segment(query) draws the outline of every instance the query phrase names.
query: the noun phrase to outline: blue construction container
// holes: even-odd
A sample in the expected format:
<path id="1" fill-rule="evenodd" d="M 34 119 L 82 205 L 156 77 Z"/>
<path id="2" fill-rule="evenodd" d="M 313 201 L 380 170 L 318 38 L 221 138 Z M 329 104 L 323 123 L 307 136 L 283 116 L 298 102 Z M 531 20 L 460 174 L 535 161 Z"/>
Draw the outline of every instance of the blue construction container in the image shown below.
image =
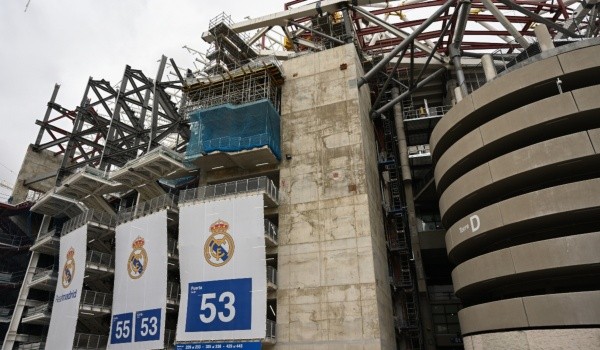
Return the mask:
<path id="1" fill-rule="evenodd" d="M 281 157 L 280 136 L 280 117 L 276 109 L 269 100 L 265 99 L 240 105 L 227 104 L 195 111 L 190 114 L 190 127 L 191 133 L 185 156 L 186 161 L 190 161 L 213 152 L 237 152 L 245 150 L 250 150 L 267 146 L 279 161 Z"/>

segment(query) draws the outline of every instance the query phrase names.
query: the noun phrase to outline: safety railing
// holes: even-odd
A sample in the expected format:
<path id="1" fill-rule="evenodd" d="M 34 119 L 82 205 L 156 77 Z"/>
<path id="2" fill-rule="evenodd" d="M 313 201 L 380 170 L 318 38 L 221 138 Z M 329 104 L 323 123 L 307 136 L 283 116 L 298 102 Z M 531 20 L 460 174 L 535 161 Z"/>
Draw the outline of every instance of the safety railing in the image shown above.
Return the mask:
<path id="1" fill-rule="evenodd" d="M 108 341 L 108 336 L 102 335 L 91 334 L 83 333 L 75 333 L 75 336 L 73 344 L 73 349 L 98 349 L 105 348 Z"/>
<path id="2" fill-rule="evenodd" d="M 266 323 L 266 335 L 265 339 L 275 341 L 276 339 L 276 324 L 275 322 L 271 320 L 267 320 Z"/>
<path id="3" fill-rule="evenodd" d="M 86 263 L 89 265 L 95 265 L 104 267 L 109 268 L 114 268 L 114 258 L 112 254 L 90 250 L 87 252 Z"/>
<path id="4" fill-rule="evenodd" d="M 203 146 L 205 150 L 223 150 L 221 149 L 229 150 L 233 149 L 238 150 L 248 149 L 249 147 L 259 145 L 269 145 L 273 142 L 276 142 L 276 140 L 272 135 L 265 133 L 261 134 L 244 137 L 233 137 L 227 136 L 203 141 Z"/>
<path id="5" fill-rule="evenodd" d="M 422 107 L 417 109 L 410 109 L 403 112 L 403 118 L 405 121 L 424 118 L 433 117 L 441 117 L 447 113 L 453 106 L 448 106 L 444 105 L 444 106 L 429 107 L 429 108 Z"/>
<path id="6" fill-rule="evenodd" d="M 54 237 L 54 238 L 58 239 L 59 237 L 56 232 L 56 230 L 52 230 L 52 231 L 47 232 L 37 237 L 35 241 L 35 244 L 39 243 L 44 240 L 45 240 L 50 237 Z"/>
<path id="7" fill-rule="evenodd" d="M 113 298 L 112 294 L 88 290 L 84 290 L 81 296 L 80 306 L 97 307 L 103 307 L 110 308 L 112 305 Z"/>
<path id="8" fill-rule="evenodd" d="M 58 272 L 54 265 L 47 267 L 35 267 L 33 275 L 30 283 L 34 283 L 42 279 L 47 278 L 54 278 L 58 276 Z"/>
<path id="9" fill-rule="evenodd" d="M 121 209 L 117 215 L 116 222 L 120 224 L 136 218 L 144 216 L 151 213 L 159 211 L 166 208 L 172 208 L 177 206 L 178 197 L 176 195 L 167 193 L 163 195 L 156 197 L 150 200 L 128 208 Z"/>
<path id="10" fill-rule="evenodd" d="M 8 317 L 13 314 L 12 313 L 14 309 L 15 305 L 12 305 L 8 306 L 0 306 L 0 318 L 3 318 Z"/>
<path id="11" fill-rule="evenodd" d="M 168 238 L 167 243 L 167 250 L 168 256 L 175 258 L 179 257 L 178 256 L 178 241 L 172 238 Z"/>
<path id="12" fill-rule="evenodd" d="M 46 338 L 45 336 L 29 335 L 18 334 L 19 345 L 15 348 L 21 350 L 41 350 L 45 349 L 45 344 Z"/>
<path id="13" fill-rule="evenodd" d="M 264 219 L 265 235 L 269 237 L 276 243 L 277 243 L 278 233 L 278 229 L 276 225 L 275 225 L 267 219 Z"/>
<path id="14" fill-rule="evenodd" d="M 167 299 L 176 300 L 178 300 L 180 296 L 180 284 L 176 282 L 168 282 L 167 285 Z"/>
<path id="15" fill-rule="evenodd" d="M 176 161 L 181 162 L 183 161 L 183 154 L 181 154 L 164 146 L 158 146 L 149 152 L 141 156 L 131 160 L 126 163 L 123 168 L 114 171 L 110 174 L 121 171 L 121 169 L 125 168 L 131 167 L 133 165 L 143 162 L 150 157 L 157 154 L 166 156 Z"/>
<path id="16" fill-rule="evenodd" d="M 270 266 L 267 266 L 266 270 L 267 282 L 269 282 L 275 285 L 277 285 L 277 271 L 274 267 Z"/>
<path id="17" fill-rule="evenodd" d="M 51 307 L 50 303 L 46 303 L 38 306 L 28 308 L 23 314 L 23 318 L 29 317 L 38 314 L 44 314 L 48 316 L 50 315 Z"/>
<path id="18" fill-rule="evenodd" d="M 31 241 L 28 237 L 24 236 L 19 236 L 6 234 L 0 232 L 0 245 L 7 246 L 15 248 L 20 248 L 24 247 L 29 246 L 31 245 Z"/>
<path id="19" fill-rule="evenodd" d="M 108 177 L 108 173 L 109 172 L 98 169 L 92 167 L 88 165 L 86 165 L 86 166 L 78 168 L 75 170 L 75 174 L 80 173 L 86 173 L 103 178 L 107 178 Z"/>
<path id="20" fill-rule="evenodd" d="M 73 218 L 65 223 L 62 230 L 61 235 L 62 236 L 88 223 L 95 223 L 103 225 L 110 227 L 114 227 L 116 224 L 116 215 L 97 210 L 89 209 L 83 213 Z"/>
<path id="21" fill-rule="evenodd" d="M 175 331 L 171 329 L 165 329 L 165 349 L 171 349 L 171 344 L 172 346 L 174 342 L 175 344 Z"/>
<path id="22" fill-rule="evenodd" d="M 183 203 L 195 201 L 201 201 L 219 197 L 244 193 L 263 192 L 266 194 L 276 203 L 278 202 L 278 189 L 269 178 L 264 176 L 262 177 L 234 181 L 220 184 L 206 186 L 185 190 L 180 192 L 180 203 Z"/>

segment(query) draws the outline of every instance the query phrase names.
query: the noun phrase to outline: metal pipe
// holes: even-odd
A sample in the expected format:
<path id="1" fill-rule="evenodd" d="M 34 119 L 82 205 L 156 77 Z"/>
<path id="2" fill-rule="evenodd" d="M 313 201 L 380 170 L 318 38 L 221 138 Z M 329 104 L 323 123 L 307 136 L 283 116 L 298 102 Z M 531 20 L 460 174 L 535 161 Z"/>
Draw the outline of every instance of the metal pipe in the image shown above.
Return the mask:
<path id="1" fill-rule="evenodd" d="M 450 6 L 454 5 L 454 0 L 448 0 L 445 4 L 439 7 L 435 13 L 424 22 L 411 34 L 403 41 L 390 52 L 384 56 L 382 60 L 378 62 L 375 66 L 362 77 L 358 81 L 358 87 L 362 86 L 378 72 L 390 62 L 395 56 L 407 46 L 410 45 L 411 41 L 424 31 L 432 23 L 437 20 L 439 16 L 445 12 Z"/>
<path id="2" fill-rule="evenodd" d="M 383 28 L 387 31 L 396 36 L 410 41 L 409 37 L 412 35 L 402 31 L 385 21 L 375 16 L 369 12 L 357 6 L 350 5 L 351 8 L 365 17 L 371 22 Z M 418 48 L 424 51 L 429 53 L 433 52 L 430 47 L 416 40 L 415 44 Z M 440 62 L 444 63 L 443 58 L 439 54 L 435 54 L 435 58 Z"/>
<path id="3" fill-rule="evenodd" d="M 373 111 L 373 116 L 378 116 L 391 108 L 400 101 L 407 96 L 428 83 L 439 76 L 446 71 L 446 67 L 441 67 L 429 76 L 424 79 L 418 83 L 414 88 L 404 92 L 397 97 L 392 99 L 392 100 L 374 112 Z"/>
<path id="4" fill-rule="evenodd" d="M 482 0 L 483 5 L 487 8 L 498 21 L 514 38 L 521 46 L 525 49 L 530 46 L 530 43 L 525 40 L 521 34 L 510 22 L 498 8 L 493 4 L 491 0 Z"/>
<path id="5" fill-rule="evenodd" d="M 513 10 L 520 12 L 525 15 L 536 21 L 536 22 L 545 24 L 550 27 L 568 36 L 577 38 L 582 37 L 574 33 L 560 25 L 557 24 L 543 17 L 516 4 L 511 1 L 507 0 L 497 0 Z"/>

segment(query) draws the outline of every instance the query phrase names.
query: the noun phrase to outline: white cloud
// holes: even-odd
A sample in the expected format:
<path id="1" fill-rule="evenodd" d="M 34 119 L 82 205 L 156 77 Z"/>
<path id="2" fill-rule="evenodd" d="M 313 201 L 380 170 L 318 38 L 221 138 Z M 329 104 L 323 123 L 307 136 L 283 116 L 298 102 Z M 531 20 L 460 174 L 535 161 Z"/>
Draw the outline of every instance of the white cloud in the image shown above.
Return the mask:
<path id="1" fill-rule="evenodd" d="M 28 0 L 14 1 L 0 1 L 0 64 L 3 73 L 0 80 L 0 179 L 12 184 L 20 167 L 23 156 L 28 144 L 34 142 L 38 131 L 35 120 L 42 119 L 55 82 L 62 85 L 56 102 L 71 110 L 80 103 L 88 77 L 108 80 L 114 85 L 120 80 L 126 63 L 137 69 L 142 69 L 146 75 L 152 77 L 156 74 L 157 61 L 162 54 L 173 57 L 179 66 L 191 66 L 192 56 L 182 49 L 183 45 L 205 50 L 206 44 L 202 42 L 201 34 L 208 29 L 208 20 L 222 12 L 230 13 L 234 21 L 241 21 L 245 16 L 258 17 L 283 10 L 285 0 L 270 0 L 254 2 L 241 0 L 217 2 L 204 0 L 136 1 L 110 0 L 95 1 L 89 0 L 31 0 L 28 10 L 23 12 Z"/>

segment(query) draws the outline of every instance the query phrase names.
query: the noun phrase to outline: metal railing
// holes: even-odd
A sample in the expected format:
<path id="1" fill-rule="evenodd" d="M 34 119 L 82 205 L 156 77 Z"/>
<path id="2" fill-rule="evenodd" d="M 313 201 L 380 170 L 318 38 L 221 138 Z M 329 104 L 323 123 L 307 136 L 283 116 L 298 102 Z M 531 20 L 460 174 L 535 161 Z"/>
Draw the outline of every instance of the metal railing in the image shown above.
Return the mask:
<path id="1" fill-rule="evenodd" d="M 267 320 L 266 323 L 266 335 L 265 339 L 270 340 L 276 340 L 276 324 L 275 322 L 271 320 Z"/>
<path id="2" fill-rule="evenodd" d="M 269 237 L 275 242 L 277 243 L 278 235 L 278 230 L 277 226 L 273 224 L 273 223 L 266 219 L 264 219 L 265 235 Z"/>
<path id="3" fill-rule="evenodd" d="M 23 318 L 29 317 L 32 316 L 36 314 L 42 313 L 48 316 L 50 315 L 51 307 L 50 303 L 46 303 L 35 307 L 31 307 L 26 310 L 23 314 Z"/>
<path id="4" fill-rule="evenodd" d="M 234 137 L 228 136 L 202 141 L 203 149 L 207 152 L 212 152 L 212 150 L 240 150 L 247 149 L 250 147 L 258 147 L 271 144 L 276 142 L 275 138 L 271 135 L 266 133 L 243 137 Z"/>
<path id="5" fill-rule="evenodd" d="M 37 282 L 37 281 L 47 277 L 53 278 L 57 278 L 58 276 L 58 272 L 57 267 L 56 269 L 54 265 L 47 267 L 36 267 L 34 270 L 33 275 L 31 281 L 31 283 Z"/>
<path id="6" fill-rule="evenodd" d="M 20 236 L 5 234 L 0 231 L 0 245 L 9 246 L 15 248 L 20 248 L 27 247 L 31 245 L 31 241 L 28 237 L 24 236 Z"/>
<path id="7" fill-rule="evenodd" d="M 60 229 L 58 234 L 57 236 L 56 230 L 52 230 L 50 231 L 45 233 L 41 235 L 36 238 L 35 243 L 36 244 L 47 238 L 52 237 L 56 237 L 54 238 L 59 239 L 60 231 Z"/>
<path id="8" fill-rule="evenodd" d="M 101 224 L 110 227 L 114 227 L 116 224 L 116 216 L 113 214 L 97 210 L 89 209 L 81 214 L 71 219 L 64 224 L 62 229 L 61 236 L 62 236 L 86 224 L 91 222 Z"/>
<path id="9" fill-rule="evenodd" d="M 1 306 L 0 309 L 0 319 L 6 320 L 10 321 L 10 319 L 14 310 L 15 304 L 8 306 Z"/>
<path id="10" fill-rule="evenodd" d="M 274 283 L 272 284 L 277 285 L 277 271 L 274 267 L 270 266 L 267 266 L 266 270 L 267 282 Z"/>
<path id="11" fill-rule="evenodd" d="M 104 171 L 99 169 L 97 169 L 88 165 L 76 169 L 74 173 L 76 174 L 79 173 L 86 173 L 106 179 L 108 178 L 108 171 Z M 68 182 L 68 178 L 67 180 L 64 182 Z"/>
<path id="12" fill-rule="evenodd" d="M 180 192 L 180 203 L 183 203 L 195 201 L 201 201 L 219 197 L 244 193 L 263 192 L 269 196 L 273 201 L 278 202 L 278 190 L 271 180 L 264 176 L 261 177 L 241 180 L 219 184 L 206 186 L 185 190 Z"/>
<path id="13" fill-rule="evenodd" d="M 143 162 L 148 158 L 155 154 L 162 155 L 166 156 L 178 162 L 183 162 L 183 155 L 165 146 L 158 146 L 149 152 L 129 161 L 121 168 L 111 172 L 111 176 L 117 172 L 121 172 L 123 168 L 124 170 L 136 164 Z"/>
<path id="14" fill-rule="evenodd" d="M 84 306 L 95 307 L 104 307 L 109 308 L 112 306 L 112 302 L 113 298 L 112 294 L 88 290 L 84 290 L 81 296 L 80 307 Z"/>
<path id="15" fill-rule="evenodd" d="M 168 256 L 174 257 L 178 258 L 178 241 L 172 238 L 168 238 L 167 243 L 167 252 Z"/>
<path id="16" fill-rule="evenodd" d="M 112 254 L 90 250 L 87 252 L 86 263 L 89 264 L 93 264 L 110 268 L 114 268 L 115 264 L 114 263 L 114 258 Z"/>
<path id="17" fill-rule="evenodd" d="M 170 349 L 172 344 L 174 344 L 175 340 L 175 330 L 167 329 L 165 329 L 164 338 L 165 349 Z"/>
<path id="18" fill-rule="evenodd" d="M 445 106 L 439 106 L 426 108 L 422 107 L 417 109 L 409 109 L 403 112 L 403 117 L 404 121 L 409 120 L 432 117 L 441 117 L 447 113 L 453 106 L 449 106 L 443 105 Z"/>
<path id="19" fill-rule="evenodd" d="M 176 282 L 168 282 L 167 285 L 167 299 L 179 300 L 180 296 L 180 284 Z"/>
<path id="20" fill-rule="evenodd" d="M 73 349 L 100 349 L 105 347 L 108 341 L 108 336 L 82 333 L 76 333 L 73 344 Z"/>
<path id="21" fill-rule="evenodd" d="M 177 206 L 178 197 L 176 195 L 167 193 L 163 195 L 156 197 L 150 200 L 128 208 L 121 209 L 117 215 L 116 223 L 120 224 L 136 218 L 141 217 L 146 215 L 166 208 L 173 207 Z"/>
<path id="22" fill-rule="evenodd" d="M 31 338 L 25 342 L 20 343 L 16 349 L 21 350 L 40 350 L 45 349 L 45 342 L 46 338 L 33 335 L 30 335 Z"/>

